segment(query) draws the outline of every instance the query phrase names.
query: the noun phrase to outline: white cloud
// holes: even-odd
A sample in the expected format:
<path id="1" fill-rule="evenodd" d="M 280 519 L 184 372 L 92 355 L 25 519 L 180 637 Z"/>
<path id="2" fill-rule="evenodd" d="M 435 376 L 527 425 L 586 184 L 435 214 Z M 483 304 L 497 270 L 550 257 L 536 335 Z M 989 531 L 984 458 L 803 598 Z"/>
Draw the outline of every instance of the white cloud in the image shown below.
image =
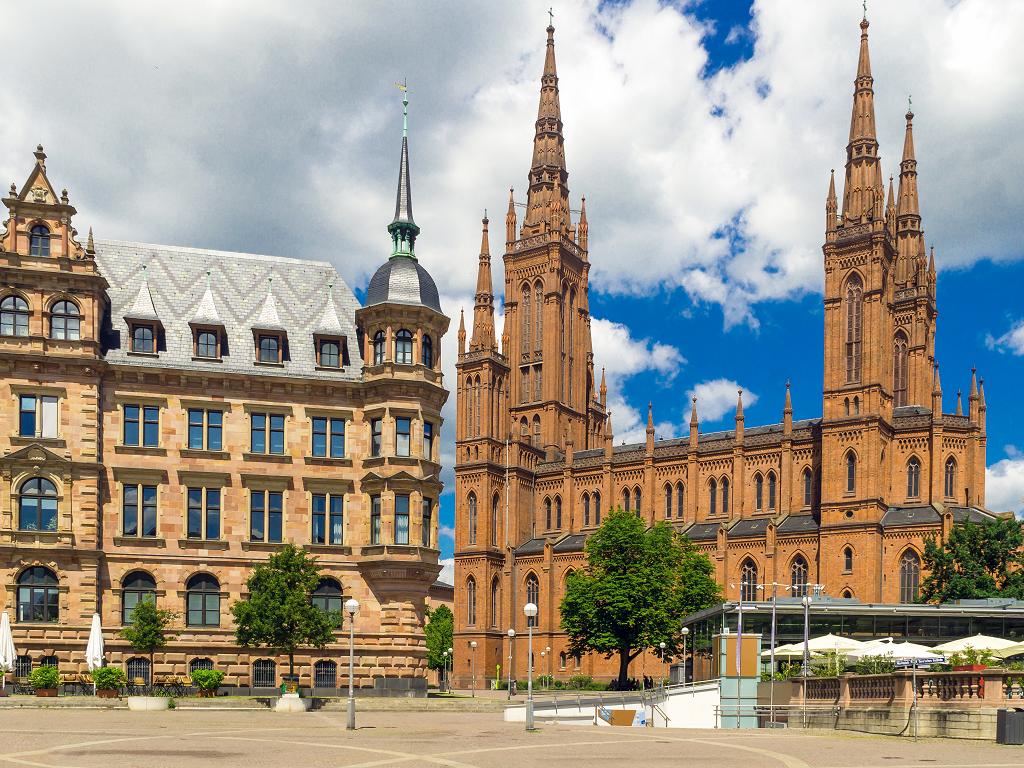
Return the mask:
<path id="1" fill-rule="evenodd" d="M 447 584 L 454 584 L 454 558 L 444 558 L 439 560 L 439 563 L 443 566 L 438 576 L 438 580 Z"/>
<path id="2" fill-rule="evenodd" d="M 1009 352 L 1015 355 L 1024 355 L 1024 319 L 1021 319 L 1012 325 L 1010 329 L 1000 337 L 996 338 L 989 334 L 986 337 L 986 346 L 991 350 L 997 350 L 1001 352 Z"/>
<path id="3" fill-rule="evenodd" d="M 723 378 L 719 378 L 698 383 L 688 391 L 688 397 L 696 397 L 698 416 L 701 421 L 717 421 L 727 414 L 735 410 L 738 397 L 738 390 L 743 389 L 744 409 L 753 406 L 759 398 L 755 393 L 744 388 L 734 380 Z"/>
<path id="4" fill-rule="evenodd" d="M 1018 456 L 1003 459 L 988 467 L 986 471 L 986 507 L 995 511 L 1005 511 L 1012 510 L 1020 516 L 1024 516 L 1024 457 Z"/>
<path id="5" fill-rule="evenodd" d="M 439 525 L 439 536 L 455 540 L 454 539 L 455 535 L 455 530 L 453 527 L 445 525 Z"/>

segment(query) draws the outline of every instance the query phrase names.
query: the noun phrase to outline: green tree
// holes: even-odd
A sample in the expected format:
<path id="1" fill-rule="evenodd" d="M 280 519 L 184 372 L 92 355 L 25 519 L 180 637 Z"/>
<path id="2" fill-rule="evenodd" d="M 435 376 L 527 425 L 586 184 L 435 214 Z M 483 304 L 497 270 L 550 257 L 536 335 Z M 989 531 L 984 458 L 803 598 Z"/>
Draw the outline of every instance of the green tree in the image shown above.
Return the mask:
<path id="1" fill-rule="evenodd" d="M 453 631 L 454 617 L 452 611 L 445 605 L 440 605 L 434 609 L 427 612 L 427 622 L 424 628 L 428 653 L 428 668 L 436 670 L 442 670 L 446 662 L 445 652 L 448 648 L 453 647 Z"/>
<path id="2" fill-rule="evenodd" d="M 172 611 L 158 608 L 154 599 L 142 599 L 132 610 L 132 620 L 130 625 L 122 629 L 121 635 L 132 647 L 135 651 L 148 655 L 150 662 L 150 675 L 153 674 L 155 652 L 167 645 L 168 641 L 173 639 L 177 635 L 168 628 L 177 619 L 178 614 Z"/>
<path id="3" fill-rule="evenodd" d="M 611 513 L 600 528 L 588 539 L 585 549 L 587 560 L 586 568 L 569 577 L 561 607 L 561 626 L 568 635 L 571 655 L 596 652 L 610 658 L 617 653 L 619 660 L 619 686 L 626 684 L 630 661 L 660 642 L 666 642 L 665 657 L 669 658 L 678 653 L 682 642 L 680 621 L 683 616 L 710 606 L 721 600 L 711 561 L 685 537 L 663 521 L 648 529 L 635 514 L 618 509 Z"/>
<path id="4" fill-rule="evenodd" d="M 289 662 L 289 674 L 294 676 L 294 657 L 296 650 L 304 647 L 325 648 L 333 639 L 333 631 L 341 625 L 341 615 L 325 612 L 312 604 L 312 594 L 320 582 L 320 574 L 315 557 L 311 557 L 302 549 L 289 544 L 269 557 L 267 562 L 256 565 L 247 581 L 248 598 L 236 601 L 231 607 L 236 626 L 236 639 L 242 647 L 263 647 L 287 654 Z"/>
<path id="5" fill-rule="evenodd" d="M 931 539 L 925 543 L 923 566 L 928 573 L 922 584 L 921 601 L 939 603 L 962 599 L 995 597 L 1024 598 L 1024 537 L 1020 521 L 1008 516 L 982 524 L 966 523 L 954 526 L 945 543 Z"/>

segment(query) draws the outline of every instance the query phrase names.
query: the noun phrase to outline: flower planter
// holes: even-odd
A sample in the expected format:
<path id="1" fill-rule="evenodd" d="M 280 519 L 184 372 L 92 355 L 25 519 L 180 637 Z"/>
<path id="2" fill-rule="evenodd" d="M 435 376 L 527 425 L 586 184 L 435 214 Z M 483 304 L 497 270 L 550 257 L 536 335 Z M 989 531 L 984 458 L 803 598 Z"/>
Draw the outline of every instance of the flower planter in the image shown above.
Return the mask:
<path id="1" fill-rule="evenodd" d="M 132 711 L 163 711 L 170 709 L 170 698 L 165 696 L 129 696 L 127 699 L 128 709 Z"/>
<path id="2" fill-rule="evenodd" d="M 974 664 L 970 665 L 953 666 L 953 672 L 981 672 L 988 668 L 987 665 L 981 664 Z"/>
<path id="3" fill-rule="evenodd" d="M 111 699 L 118 698 L 120 692 L 116 689 L 96 689 L 96 695 L 98 698 Z"/>
<path id="4" fill-rule="evenodd" d="M 45 689 L 41 688 L 39 689 L 35 689 L 35 695 L 38 697 L 57 697 L 58 693 L 57 688 L 47 688 Z"/>
<path id="5" fill-rule="evenodd" d="M 211 698 L 215 697 L 217 692 L 215 689 L 209 690 L 202 690 L 202 689 L 198 691 L 198 696 L 202 698 Z"/>

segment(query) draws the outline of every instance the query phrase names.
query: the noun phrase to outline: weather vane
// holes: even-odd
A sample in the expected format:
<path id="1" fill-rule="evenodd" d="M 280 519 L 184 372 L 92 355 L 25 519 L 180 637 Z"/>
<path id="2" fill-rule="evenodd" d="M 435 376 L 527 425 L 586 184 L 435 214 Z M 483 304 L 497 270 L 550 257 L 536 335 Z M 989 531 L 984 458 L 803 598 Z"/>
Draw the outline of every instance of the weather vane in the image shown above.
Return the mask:
<path id="1" fill-rule="evenodd" d="M 549 7 L 549 26 L 553 26 L 553 7 Z"/>
<path id="2" fill-rule="evenodd" d="M 407 79 L 403 78 L 403 80 L 400 84 L 397 80 L 394 84 L 403 94 L 403 136 L 407 136 L 408 114 L 408 92 Z"/>
<path id="3" fill-rule="evenodd" d="M 912 98 L 910 94 L 908 94 L 908 112 L 912 111 Z"/>
<path id="4" fill-rule="evenodd" d="M 862 6 L 863 8 L 863 20 L 866 20 L 867 0 L 863 0 Z"/>

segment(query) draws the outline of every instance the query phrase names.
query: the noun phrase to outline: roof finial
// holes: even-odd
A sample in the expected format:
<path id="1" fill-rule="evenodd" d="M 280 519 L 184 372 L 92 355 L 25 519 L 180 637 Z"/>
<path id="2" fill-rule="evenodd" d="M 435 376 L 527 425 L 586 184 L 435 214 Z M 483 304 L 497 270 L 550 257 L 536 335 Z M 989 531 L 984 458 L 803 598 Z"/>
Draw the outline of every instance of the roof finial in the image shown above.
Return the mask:
<path id="1" fill-rule="evenodd" d="M 549 7 L 549 12 L 548 10 L 549 18 L 549 27 L 553 27 L 553 7 Z"/>
<path id="2" fill-rule="evenodd" d="M 407 137 L 408 133 L 408 103 L 409 105 L 407 80 L 404 78 L 402 83 L 395 82 L 396 87 L 402 92 L 403 96 L 402 102 L 403 104 L 403 137 Z"/>
<path id="3" fill-rule="evenodd" d="M 93 232 L 91 225 L 89 228 L 86 247 L 86 252 L 90 254 L 94 254 L 95 250 Z"/>
<path id="4" fill-rule="evenodd" d="M 863 5 L 863 14 L 862 21 L 866 21 L 867 1 L 868 0 L 863 0 L 862 7 Z"/>

